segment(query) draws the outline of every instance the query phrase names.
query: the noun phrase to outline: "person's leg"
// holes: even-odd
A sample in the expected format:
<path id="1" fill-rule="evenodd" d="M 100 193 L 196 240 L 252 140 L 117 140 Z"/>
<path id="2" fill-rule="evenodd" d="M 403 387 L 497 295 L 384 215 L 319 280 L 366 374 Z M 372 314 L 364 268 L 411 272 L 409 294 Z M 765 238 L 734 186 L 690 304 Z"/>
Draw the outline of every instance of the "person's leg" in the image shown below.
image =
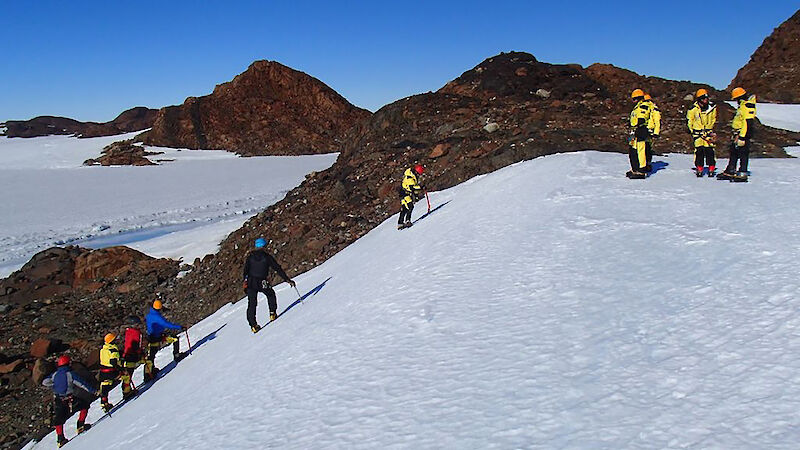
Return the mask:
<path id="1" fill-rule="evenodd" d="M 247 289 L 248 304 L 247 313 L 247 318 L 248 322 L 251 327 L 257 327 L 258 325 L 256 319 L 257 297 L 259 290 L 257 286 L 252 286 Z M 256 281 L 261 282 L 258 280 L 253 280 Z"/>
<path id="2" fill-rule="evenodd" d="M 705 155 L 706 163 L 709 168 L 709 176 L 715 172 L 716 168 L 715 150 L 714 146 L 705 147 Z"/>
<path id="3" fill-rule="evenodd" d="M 729 150 L 729 160 L 726 168 L 724 172 L 728 174 L 734 174 L 736 171 L 736 167 L 738 156 L 738 150 L 734 143 L 731 143 Z"/>
<path id="4" fill-rule="evenodd" d="M 739 172 L 747 172 L 748 170 L 749 162 L 750 142 L 748 141 L 745 146 L 739 148 Z"/>
<path id="5" fill-rule="evenodd" d="M 704 165 L 705 158 L 704 147 L 698 145 L 695 149 L 695 167 L 698 173 L 702 172 Z"/>
<path id="6" fill-rule="evenodd" d="M 270 313 L 271 318 L 277 315 L 277 300 L 275 291 L 271 287 L 267 287 L 263 292 L 267 296 Z"/>

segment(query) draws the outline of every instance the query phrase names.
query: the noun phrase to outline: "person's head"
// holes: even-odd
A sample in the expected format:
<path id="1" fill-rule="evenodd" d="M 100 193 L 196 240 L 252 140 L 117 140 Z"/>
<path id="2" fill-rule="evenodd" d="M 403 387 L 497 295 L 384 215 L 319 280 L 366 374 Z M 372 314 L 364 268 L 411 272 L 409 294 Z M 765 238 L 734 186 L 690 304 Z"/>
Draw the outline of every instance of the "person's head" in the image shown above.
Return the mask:
<path id="1" fill-rule="evenodd" d="M 108 344 L 112 343 L 116 338 L 116 335 L 112 333 L 109 333 L 105 335 L 104 340 L 105 343 Z"/>
<path id="2" fill-rule="evenodd" d="M 740 87 L 737 87 L 732 90 L 731 99 L 734 101 L 739 101 L 744 100 L 747 94 L 746 90 Z"/>
<path id="3" fill-rule="evenodd" d="M 652 99 L 652 98 L 649 94 L 645 93 L 644 97 L 644 101 L 651 101 Z"/>
<path id="4" fill-rule="evenodd" d="M 644 100 L 645 92 L 641 89 L 637 88 L 632 91 L 631 96 L 632 101 L 637 102 Z"/>
<path id="5" fill-rule="evenodd" d="M 709 98 L 708 93 L 706 89 L 701 88 L 697 90 L 695 94 L 695 98 L 698 104 L 705 107 L 709 104 Z"/>
<path id="6" fill-rule="evenodd" d="M 157 299 L 153 302 L 152 307 L 157 310 L 161 310 L 163 306 L 162 301 Z"/>
<path id="7" fill-rule="evenodd" d="M 424 173 L 424 168 L 422 165 L 418 164 L 416 164 L 413 169 L 416 174 L 420 175 Z"/>
<path id="8" fill-rule="evenodd" d="M 71 360 L 69 356 L 67 355 L 63 355 L 58 358 L 57 363 L 57 367 L 68 366 L 71 364 Z"/>
<path id="9" fill-rule="evenodd" d="M 261 237 L 259 238 L 257 238 L 254 243 L 255 248 L 262 248 L 266 247 L 267 242 L 265 238 Z"/>

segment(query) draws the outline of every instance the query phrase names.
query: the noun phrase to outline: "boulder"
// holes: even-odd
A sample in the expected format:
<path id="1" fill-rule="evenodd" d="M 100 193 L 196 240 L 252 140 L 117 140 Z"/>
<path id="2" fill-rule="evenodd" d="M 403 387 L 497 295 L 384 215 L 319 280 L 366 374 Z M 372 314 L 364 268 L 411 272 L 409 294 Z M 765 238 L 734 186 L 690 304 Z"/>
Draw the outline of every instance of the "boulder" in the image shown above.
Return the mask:
<path id="1" fill-rule="evenodd" d="M 58 348 L 58 344 L 57 340 L 53 340 L 44 338 L 39 338 L 32 343 L 30 350 L 30 355 L 37 358 L 43 358 L 47 356 L 53 352 Z"/>
<path id="2" fill-rule="evenodd" d="M 541 88 L 536 90 L 535 95 L 542 98 L 549 98 L 551 94 L 551 92 L 547 90 Z"/>
<path id="3" fill-rule="evenodd" d="M 496 131 L 500 129 L 499 125 L 495 122 L 491 122 L 486 124 L 483 128 L 486 132 L 491 133 L 495 132 Z"/>
<path id="4" fill-rule="evenodd" d="M 0 374 L 7 374 L 12 373 L 24 367 L 24 359 L 17 359 L 5 364 L 0 365 Z"/>
<path id="5" fill-rule="evenodd" d="M 428 156 L 429 158 L 434 159 L 439 158 L 447 154 L 449 146 L 448 144 L 441 143 L 436 145 Z"/>
<path id="6" fill-rule="evenodd" d="M 141 261 L 154 259 L 140 252 L 124 246 L 117 246 L 103 249 L 89 251 L 78 256 L 75 260 L 73 286 L 80 287 L 98 279 L 109 279 L 121 276 L 132 269 L 135 263 Z"/>
<path id="7" fill-rule="evenodd" d="M 37 386 L 41 384 L 45 377 L 52 373 L 55 369 L 55 364 L 45 359 L 41 358 L 37 358 L 34 364 L 32 372 L 32 377 L 33 383 Z"/>

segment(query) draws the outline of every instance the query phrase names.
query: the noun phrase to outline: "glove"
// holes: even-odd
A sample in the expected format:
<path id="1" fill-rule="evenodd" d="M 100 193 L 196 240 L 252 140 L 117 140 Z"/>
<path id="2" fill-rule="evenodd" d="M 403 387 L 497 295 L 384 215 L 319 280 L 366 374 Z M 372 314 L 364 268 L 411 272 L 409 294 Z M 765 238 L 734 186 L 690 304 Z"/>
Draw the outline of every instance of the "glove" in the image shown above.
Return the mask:
<path id="1" fill-rule="evenodd" d="M 247 280 L 244 280 L 243 285 L 243 290 L 246 291 L 247 291 L 248 287 L 248 283 Z"/>
<path id="2" fill-rule="evenodd" d="M 296 286 L 296 284 L 293 280 L 289 279 L 288 281 L 287 279 L 287 283 L 293 288 L 297 287 Z"/>
<path id="3" fill-rule="evenodd" d="M 736 147 L 743 147 L 746 145 L 746 141 L 740 138 L 737 138 L 737 139 L 735 142 Z"/>

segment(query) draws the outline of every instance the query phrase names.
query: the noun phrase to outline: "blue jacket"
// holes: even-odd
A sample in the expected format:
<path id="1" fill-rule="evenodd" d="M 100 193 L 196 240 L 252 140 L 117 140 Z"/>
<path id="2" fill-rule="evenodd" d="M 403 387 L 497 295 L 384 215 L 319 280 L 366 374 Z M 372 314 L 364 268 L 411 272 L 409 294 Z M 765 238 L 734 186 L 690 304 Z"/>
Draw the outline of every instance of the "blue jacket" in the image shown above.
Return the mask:
<path id="1" fill-rule="evenodd" d="M 51 375 L 43 380 L 43 385 L 52 388 L 53 392 L 59 397 L 65 397 L 73 394 L 75 385 L 93 394 L 96 394 L 96 390 L 92 388 L 89 384 L 82 379 L 69 368 L 69 366 L 61 366 Z"/>
<path id="2" fill-rule="evenodd" d="M 161 315 L 160 311 L 152 307 L 151 307 L 146 317 L 146 322 L 147 332 L 149 336 L 160 337 L 165 329 L 171 329 L 180 330 L 182 329 L 181 325 L 175 324 L 167 320 Z"/>

